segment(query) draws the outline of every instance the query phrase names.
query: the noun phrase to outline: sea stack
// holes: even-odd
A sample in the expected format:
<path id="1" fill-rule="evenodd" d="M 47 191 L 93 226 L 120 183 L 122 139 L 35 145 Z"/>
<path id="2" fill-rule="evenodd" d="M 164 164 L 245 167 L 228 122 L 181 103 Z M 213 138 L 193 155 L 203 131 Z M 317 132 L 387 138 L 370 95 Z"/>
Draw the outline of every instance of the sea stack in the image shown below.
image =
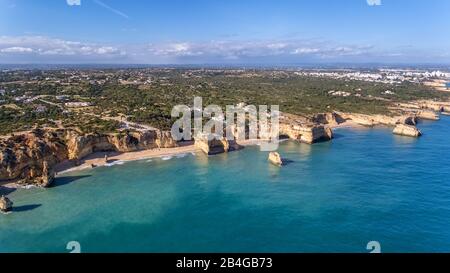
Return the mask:
<path id="1" fill-rule="evenodd" d="M 395 134 L 404 136 L 415 137 L 419 137 L 422 135 L 421 131 L 414 126 L 410 125 L 402 124 L 400 124 L 396 126 L 393 132 Z"/>
<path id="2" fill-rule="evenodd" d="M 13 202 L 8 198 L 5 196 L 1 196 L 0 201 L 0 212 L 5 213 L 7 213 L 11 211 L 13 206 Z"/>
<path id="3" fill-rule="evenodd" d="M 283 164 L 283 161 L 279 153 L 275 152 L 271 152 L 269 155 L 268 159 L 270 163 L 272 163 L 273 165 L 280 166 L 280 168 Z"/>
<path id="4" fill-rule="evenodd" d="M 54 170 L 50 168 L 48 162 L 44 160 L 42 174 L 41 180 L 39 184 L 40 186 L 46 188 L 51 186 L 55 179 L 55 174 Z"/>
<path id="5" fill-rule="evenodd" d="M 205 154 L 210 155 L 214 155 L 224 153 L 226 153 L 230 151 L 230 145 L 227 139 L 222 137 L 213 137 L 212 135 L 200 134 L 195 138 L 195 146 L 203 151 Z"/>

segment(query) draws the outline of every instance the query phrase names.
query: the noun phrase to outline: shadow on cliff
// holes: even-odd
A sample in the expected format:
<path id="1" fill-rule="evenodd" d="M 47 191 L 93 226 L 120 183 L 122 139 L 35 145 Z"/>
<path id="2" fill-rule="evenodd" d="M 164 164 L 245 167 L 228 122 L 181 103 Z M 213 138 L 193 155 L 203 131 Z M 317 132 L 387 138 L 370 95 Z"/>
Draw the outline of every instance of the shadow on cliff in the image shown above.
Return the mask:
<path id="1" fill-rule="evenodd" d="M 72 176 L 57 178 L 53 183 L 51 187 L 58 187 L 67 185 L 77 181 L 78 180 L 86 178 L 91 177 L 90 175 L 86 175 L 82 176 Z"/>
<path id="2" fill-rule="evenodd" d="M 35 204 L 31 205 L 27 205 L 15 207 L 13 207 L 13 212 L 24 212 L 33 210 L 38 208 L 42 206 L 41 204 Z"/>

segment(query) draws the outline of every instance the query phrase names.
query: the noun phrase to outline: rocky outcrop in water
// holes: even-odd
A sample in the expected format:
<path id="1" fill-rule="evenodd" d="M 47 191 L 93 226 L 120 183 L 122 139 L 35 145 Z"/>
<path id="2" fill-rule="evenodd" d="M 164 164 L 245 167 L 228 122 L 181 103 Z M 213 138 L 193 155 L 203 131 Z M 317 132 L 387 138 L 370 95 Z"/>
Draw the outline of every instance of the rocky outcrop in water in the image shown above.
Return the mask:
<path id="1" fill-rule="evenodd" d="M 393 133 L 397 135 L 407 136 L 412 137 L 418 137 L 422 135 L 422 133 L 416 127 L 411 125 L 399 124 L 394 128 Z"/>
<path id="2" fill-rule="evenodd" d="M 209 136 L 204 134 L 201 134 L 195 137 L 195 146 L 203 151 L 205 154 L 210 155 L 214 155 L 229 152 L 230 150 L 230 144 L 226 138 Z"/>
<path id="3" fill-rule="evenodd" d="M 87 156 L 95 152 L 127 152 L 158 148 L 176 147 L 177 143 L 171 137 L 170 132 L 153 131 L 137 132 L 123 132 L 115 134 L 88 134 L 84 135 L 72 130 L 35 130 L 34 132 L 11 137 L 0 141 L 0 182 L 15 182 L 21 184 L 31 184 L 43 187 L 47 187 L 51 185 L 55 176 L 53 169 L 57 164 L 66 160 L 71 160 L 78 161 Z"/>
<path id="4" fill-rule="evenodd" d="M 282 166 L 283 165 L 283 161 L 279 153 L 275 152 L 270 152 L 272 153 L 269 153 L 268 161 L 274 165 L 278 166 Z"/>
<path id="5" fill-rule="evenodd" d="M 1 196 L 0 199 L 0 212 L 5 213 L 7 213 L 11 211 L 13 207 L 13 203 L 10 199 L 5 196 Z"/>

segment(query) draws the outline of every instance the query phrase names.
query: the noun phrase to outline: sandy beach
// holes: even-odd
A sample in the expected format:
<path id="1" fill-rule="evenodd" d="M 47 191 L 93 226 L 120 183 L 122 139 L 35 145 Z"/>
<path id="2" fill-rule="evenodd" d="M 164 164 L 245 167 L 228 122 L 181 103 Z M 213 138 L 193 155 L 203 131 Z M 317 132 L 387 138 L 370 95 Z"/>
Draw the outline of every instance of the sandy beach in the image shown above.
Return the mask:
<path id="1" fill-rule="evenodd" d="M 80 163 L 80 165 L 76 166 L 75 163 L 67 160 L 55 166 L 55 170 L 59 176 L 70 172 L 82 170 L 87 169 L 94 167 L 99 167 L 114 163 L 119 161 L 123 162 L 139 160 L 162 157 L 178 155 L 188 153 L 193 153 L 202 152 L 192 144 L 188 144 L 180 147 L 159 149 L 145 150 L 134 152 L 123 153 L 111 152 L 97 152 L 90 155 L 83 159 Z M 105 155 L 107 155 L 109 161 L 105 162 Z"/>

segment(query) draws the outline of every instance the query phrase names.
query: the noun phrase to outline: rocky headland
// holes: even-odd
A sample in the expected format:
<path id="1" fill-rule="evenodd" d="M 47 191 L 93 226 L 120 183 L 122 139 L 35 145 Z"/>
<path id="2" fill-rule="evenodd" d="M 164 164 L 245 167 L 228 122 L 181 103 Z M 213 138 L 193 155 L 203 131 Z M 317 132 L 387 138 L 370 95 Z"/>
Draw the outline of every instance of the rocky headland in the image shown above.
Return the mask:
<path id="1" fill-rule="evenodd" d="M 27 133 L 10 137 L 6 139 L 0 140 L 0 182 L 5 183 L 13 183 L 27 185 L 34 185 L 42 187 L 47 187 L 51 185 L 55 176 L 53 169 L 57 164 L 67 160 L 74 161 L 76 165 L 81 159 L 95 152 L 130 152 L 149 149 L 176 147 L 177 143 L 174 141 L 169 132 L 157 131 L 133 132 L 122 132 L 114 134 L 88 134 L 84 135 L 72 130 L 38 130 Z"/>
<path id="2" fill-rule="evenodd" d="M 50 129 L 42 130 L 38 129 L 30 132 L 11 136 L 0 140 L 0 184 L 11 183 L 22 185 L 33 185 L 43 187 L 51 186 L 55 176 L 54 167 L 59 164 L 68 161 L 78 165 L 87 156 L 100 152 L 110 152 L 127 153 L 141 151 L 151 151 L 166 148 L 174 148 L 179 145 L 171 136 L 171 132 L 156 130 L 129 131 L 107 134 L 83 134 L 75 130 L 63 129 Z M 303 143 L 311 144 L 323 141 L 330 141 L 333 137 L 333 129 L 349 122 L 362 126 L 376 126 L 380 125 L 393 127 L 393 134 L 415 137 L 419 137 L 422 133 L 416 128 L 417 120 L 439 120 L 439 114 L 449 110 L 450 103 L 445 102 L 441 103 L 432 101 L 418 101 L 406 104 L 400 104 L 393 106 L 391 112 L 384 115 L 372 115 L 340 112 L 322 113 L 310 116 L 304 116 L 282 113 L 280 118 L 279 131 L 280 137 L 285 137 Z M 229 141 L 225 138 L 219 139 L 211 139 L 206 136 L 200 136 L 195 138 L 193 149 L 198 149 L 209 155 L 224 153 L 242 148 L 236 141 Z"/>

